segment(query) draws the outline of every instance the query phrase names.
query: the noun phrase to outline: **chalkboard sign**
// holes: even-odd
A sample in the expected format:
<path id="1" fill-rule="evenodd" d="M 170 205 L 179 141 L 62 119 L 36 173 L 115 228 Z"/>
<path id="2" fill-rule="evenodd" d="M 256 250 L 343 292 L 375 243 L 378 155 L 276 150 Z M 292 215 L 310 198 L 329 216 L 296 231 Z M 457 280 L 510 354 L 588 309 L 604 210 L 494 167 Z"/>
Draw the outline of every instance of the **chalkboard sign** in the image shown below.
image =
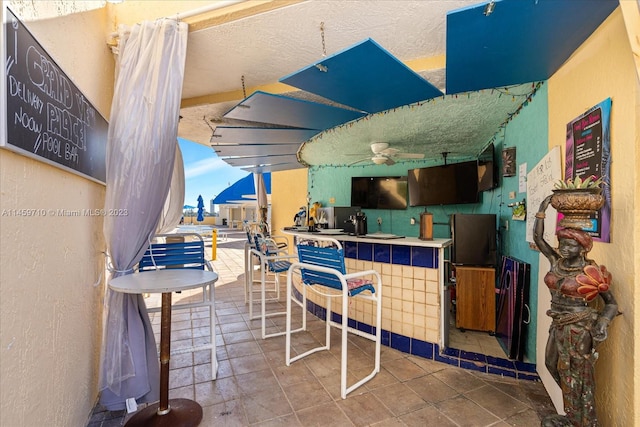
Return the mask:
<path id="1" fill-rule="evenodd" d="M 561 179 L 561 154 L 559 146 L 553 147 L 527 175 L 527 192 L 526 201 L 527 205 L 526 232 L 526 241 L 533 244 L 533 230 L 535 218 L 535 214 L 538 210 L 541 203 L 547 196 L 551 195 L 555 183 Z M 554 247 L 557 241 L 555 235 L 557 218 L 553 207 L 549 206 L 546 213 L 544 239 Z"/>
<path id="2" fill-rule="evenodd" d="M 4 8 L 5 17 L 3 27 L 5 44 L 3 55 L 6 78 L 3 83 L 6 104 L 1 119 L 6 132 L 0 142 L 0 146 L 51 164 L 101 183 L 106 181 L 106 145 L 108 129 L 107 122 L 48 54 L 27 29 L 8 8 Z"/>
<path id="3" fill-rule="evenodd" d="M 607 98 L 567 124 L 567 136 L 565 156 L 565 177 L 585 179 L 592 175 L 598 178 L 602 178 L 605 183 L 603 190 L 605 197 L 605 204 L 599 211 L 590 216 L 591 227 L 582 229 L 591 235 L 594 240 L 605 242 L 610 242 L 611 199 L 610 188 L 610 159 L 611 155 L 610 140 L 610 119 L 612 102 L 611 98 Z"/>

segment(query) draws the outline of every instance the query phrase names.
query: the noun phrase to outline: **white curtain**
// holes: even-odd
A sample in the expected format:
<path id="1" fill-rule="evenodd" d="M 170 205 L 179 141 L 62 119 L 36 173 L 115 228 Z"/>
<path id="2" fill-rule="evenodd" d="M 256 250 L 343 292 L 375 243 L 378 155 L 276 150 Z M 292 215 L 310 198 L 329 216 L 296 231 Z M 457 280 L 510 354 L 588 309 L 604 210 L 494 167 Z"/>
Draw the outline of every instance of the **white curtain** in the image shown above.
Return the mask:
<path id="1" fill-rule="evenodd" d="M 128 34 L 124 28 L 120 29 L 118 62 L 115 67 L 117 73 L 107 141 L 107 180 L 105 210 L 122 214 L 105 216 L 104 231 L 113 277 L 130 273 L 145 252 L 162 216 L 173 172 L 176 153 L 178 120 L 188 31 L 187 25 L 167 19 L 135 25 Z M 104 347 L 102 356 L 101 403 L 109 410 L 125 409 L 125 400 L 132 397 L 141 402 L 153 402 L 159 399 L 159 367 L 155 341 L 142 295 L 132 295 L 109 291 L 107 295 L 108 307 Z"/>
<path id="2" fill-rule="evenodd" d="M 176 144 L 176 149 L 174 165 L 170 188 L 165 203 L 161 217 L 155 233 L 166 233 L 172 231 L 178 226 L 183 214 L 183 210 L 185 191 L 185 185 L 184 164 L 179 144 Z"/>

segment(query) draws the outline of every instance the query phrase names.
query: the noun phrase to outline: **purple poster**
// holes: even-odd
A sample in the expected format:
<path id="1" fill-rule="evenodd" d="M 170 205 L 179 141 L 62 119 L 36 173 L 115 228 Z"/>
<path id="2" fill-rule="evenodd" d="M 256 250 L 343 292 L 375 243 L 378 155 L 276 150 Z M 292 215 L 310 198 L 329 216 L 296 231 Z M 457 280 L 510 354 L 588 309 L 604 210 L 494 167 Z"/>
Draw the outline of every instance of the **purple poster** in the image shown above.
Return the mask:
<path id="1" fill-rule="evenodd" d="M 603 177 L 603 193 L 605 197 L 605 205 L 591 218 L 592 226 L 583 230 L 588 232 L 595 240 L 610 243 L 611 198 L 610 177 L 610 129 L 611 99 L 610 97 L 567 124 L 567 131 L 565 173 L 565 178 L 569 177 L 585 179 L 592 174 L 597 178 Z"/>

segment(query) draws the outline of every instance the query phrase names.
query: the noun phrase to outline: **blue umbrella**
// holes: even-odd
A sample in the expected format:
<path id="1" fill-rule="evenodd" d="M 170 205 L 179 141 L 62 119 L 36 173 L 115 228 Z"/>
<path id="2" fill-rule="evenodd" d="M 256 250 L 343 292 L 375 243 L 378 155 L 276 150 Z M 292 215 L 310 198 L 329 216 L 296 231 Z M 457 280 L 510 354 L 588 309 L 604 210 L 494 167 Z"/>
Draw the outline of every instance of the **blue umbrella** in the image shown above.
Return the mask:
<path id="1" fill-rule="evenodd" d="M 198 222 L 202 222 L 204 219 L 204 204 L 203 199 L 201 195 L 199 195 L 197 200 L 198 202 L 197 209 L 198 207 L 197 216 L 197 220 Z"/>

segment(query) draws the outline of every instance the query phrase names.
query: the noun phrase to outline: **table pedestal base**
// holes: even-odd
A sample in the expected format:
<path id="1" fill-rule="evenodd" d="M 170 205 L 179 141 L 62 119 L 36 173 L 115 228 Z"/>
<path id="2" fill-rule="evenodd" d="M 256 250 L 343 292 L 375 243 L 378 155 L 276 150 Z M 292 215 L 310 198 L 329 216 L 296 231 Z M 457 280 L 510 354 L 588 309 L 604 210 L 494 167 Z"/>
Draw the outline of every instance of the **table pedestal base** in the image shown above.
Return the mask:
<path id="1" fill-rule="evenodd" d="M 124 425 L 127 427 L 194 427 L 199 425 L 203 417 L 202 407 L 196 402 L 188 399 L 179 398 L 169 400 L 170 411 L 162 416 L 157 414 L 159 403 L 155 403 L 148 406 L 137 413 Z"/>

